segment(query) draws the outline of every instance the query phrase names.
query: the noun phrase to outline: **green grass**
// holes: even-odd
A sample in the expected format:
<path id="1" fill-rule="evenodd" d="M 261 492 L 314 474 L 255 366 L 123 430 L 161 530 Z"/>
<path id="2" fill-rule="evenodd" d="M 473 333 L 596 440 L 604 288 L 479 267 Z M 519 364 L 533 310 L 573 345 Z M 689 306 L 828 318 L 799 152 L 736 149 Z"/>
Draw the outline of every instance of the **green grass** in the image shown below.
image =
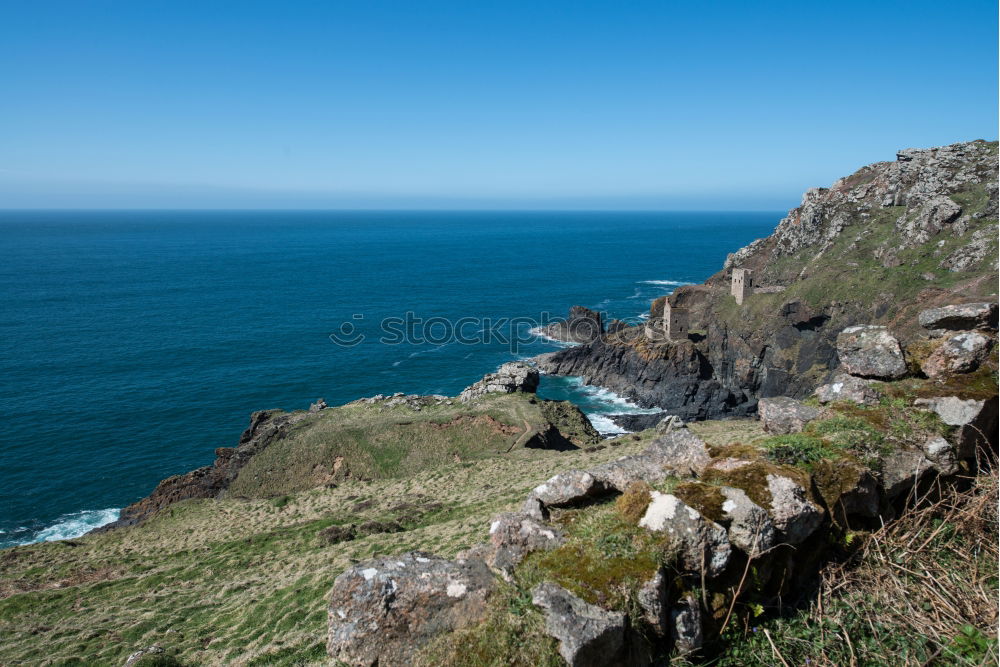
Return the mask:
<path id="1" fill-rule="evenodd" d="M 174 505 L 138 526 L 73 540 L 75 547 L 56 542 L 0 550 L 0 664 L 121 664 L 130 653 L 157 643 L 185 665 L 284 665 L 325 664 L 326 605 L 324 598 L 335 577 L 353 562 L 375 556 L 424 549 L 447 557 L 486 539 L 489 520 L 495 513 L 517 509 L 531 488 L 558 472 L 572 468 L 587 468 L 642 449 L 647 441 L 628 437 L 594 450 L 559 451 L 524 449 L 507 454 L 417 470 L 411 475 L 368 481 L 346 480 L 334 488 L 319 487 L 270 498 L 185 501 Z M 401 532 L 367 534 L 332 546 L 324 543 L 317 533 L 331 525 L 400 523 Z"/>

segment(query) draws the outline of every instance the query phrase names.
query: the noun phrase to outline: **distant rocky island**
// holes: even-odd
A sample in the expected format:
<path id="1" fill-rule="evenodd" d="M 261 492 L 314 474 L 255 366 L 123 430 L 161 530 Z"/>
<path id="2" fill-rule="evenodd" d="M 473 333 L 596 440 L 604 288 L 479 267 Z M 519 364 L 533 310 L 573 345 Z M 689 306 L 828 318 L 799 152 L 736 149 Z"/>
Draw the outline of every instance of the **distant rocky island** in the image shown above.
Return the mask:
<path id="1" fill-rule="evenodd" d="M 996 654 L 998 143 L 978 141 L 898 153 L 895 161 L 869 165 L 825 188 L 810 190 L 769 236 L 732 253 L 717 274 L 652 302 L 646 322 L 631 326 L 579 305 L 542 333 L 575 344 L 531 361 L 506 363 L 456 396 L 378 395 L 335 407 L 319 400 L 307 410 L 256 412 L 235 447 L 217 448 L 214 464 L 164 480 L 145 498 L 124 509 L 118 521 L 80 539 L 0 550 L 0 663 L 168 665 L 637 665 L 872 664 L 890 655 L 913 664 L 982 664 Z M 626 417 L 631 433 L 603 440 L 576 406 L 536 396 L 540 373 L 577 376 L 663 413 Z"/>

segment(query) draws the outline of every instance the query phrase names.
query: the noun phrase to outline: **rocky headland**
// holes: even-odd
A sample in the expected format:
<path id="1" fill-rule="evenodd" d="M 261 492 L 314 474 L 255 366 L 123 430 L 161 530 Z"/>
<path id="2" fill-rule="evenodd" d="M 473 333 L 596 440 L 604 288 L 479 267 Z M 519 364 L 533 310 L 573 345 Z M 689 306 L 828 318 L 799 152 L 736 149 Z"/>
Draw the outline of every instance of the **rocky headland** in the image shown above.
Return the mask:
<path id="1" fill-rule="evenodd" d="M 538 366 L 546 373 L 580 376 L 588 383 L 608 388 L 646 407 L 659 407 L 690 420 L 754 414 L 759 398 L 777 396 L 806 397 L 838 367 L 836 338 L 843 329 L 856 324 L 888 325 L 905 343 L 922 334 L 917 314 L 928 307 L 991 297 L 997 290 L 997 142 L 976 141 L 931 149 L 899 151 L 896 161 L 871 164 L 829 186 L 806 191 L 801 204 L 780 221 L 773 234 L 729 255 L 724 267 L 701 285 L 679 287 L 669 298 L 671 306 L 688 311 L 691 335 L 666 342 L 655 326 L 663 317 L 665 297 L 651 304 L 649 324 L 626 327 L 585 340 L 581 335 L 563 338 L 580 345 L 540 357 Z M 734 269 L 750 270 L 753 284 L 742 304 L 738 304 L 731 291 Z M 593 330 L 582 325 L 571 327 L 587 310 L 575 309 L 563 329 Z M 550 327 L 547 334 L 559 338 L 560 327 Z M 599 313 L 585 321 L 600 323 Z"/>

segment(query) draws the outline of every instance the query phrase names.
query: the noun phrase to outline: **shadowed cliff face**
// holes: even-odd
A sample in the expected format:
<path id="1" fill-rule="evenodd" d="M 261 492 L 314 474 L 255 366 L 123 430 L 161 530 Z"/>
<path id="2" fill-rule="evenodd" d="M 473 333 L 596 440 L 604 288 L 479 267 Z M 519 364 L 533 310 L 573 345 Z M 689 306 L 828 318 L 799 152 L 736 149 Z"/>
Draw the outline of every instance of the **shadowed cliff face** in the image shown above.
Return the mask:
<path id="1" fill-rule="evenodd" d="M 548 373 L 583 376 L 588 383 L 607 387 L 648 407 L 657 406 L 687 418 L 707 418 L 752 413 L 758 398 L 782 395 L 803 397 L 828 378 L 838 364 L 834 342 L 841 329 L 859 323 L 888 324 L 905 342 L 919 329 L 915 316 L 920 310 L 939 304 L 976 300 L 996 300 L 997 266 L 997 142 L 978 141 L 930 149 L 900 151 L 896 161 L 872 164 L 826 188 L 808 190 L 800 206 L 788 213 L 773 234 L 731 254 L 723 269 L 701 285 L 681 287 L 670 297 L 671 305 L 689 309 L 692 334 L 687 342 L 658 342 L 645 327 L 634 327 L 542 358 L 539 368 Z M 755 291 L 739 306 L 729 292 L 732 268 L 751 269 Z M 662 316 L 662 299 L 651 307 L 651 322 Z"/>

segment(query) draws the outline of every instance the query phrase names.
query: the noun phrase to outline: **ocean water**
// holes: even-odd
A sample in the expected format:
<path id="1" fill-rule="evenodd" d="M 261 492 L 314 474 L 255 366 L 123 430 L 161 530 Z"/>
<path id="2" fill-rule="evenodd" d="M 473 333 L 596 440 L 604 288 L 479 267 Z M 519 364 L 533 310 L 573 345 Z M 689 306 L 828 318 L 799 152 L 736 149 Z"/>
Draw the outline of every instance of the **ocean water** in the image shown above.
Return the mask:
<path id="1" fill-rule="evenodd" d="M 332 405 L 379 393 L 455 393 L 504 362 L 557 349 L 559 344 L 527 333 L 577 303 L 635 322 L 653 299 L 682 284 L 700 282 L 720 268 L 727 253 L 771 232 L 782 213 L 446 212 L 0 212 L 0 546 L 72 537 L 116 518 L 118 509 L 148 493 L 164 477 L 212 463 L 216 446 L 234 446 L 253 409 L 301 409 L 320 396 Z M 612 394 L 570 378 L 543 378 L 542 396 L 573 400 L 607 433 L 616 429 L 604 414 L 638 409 Z M 461 340 L 449 335 L 457 322 Z"/>

